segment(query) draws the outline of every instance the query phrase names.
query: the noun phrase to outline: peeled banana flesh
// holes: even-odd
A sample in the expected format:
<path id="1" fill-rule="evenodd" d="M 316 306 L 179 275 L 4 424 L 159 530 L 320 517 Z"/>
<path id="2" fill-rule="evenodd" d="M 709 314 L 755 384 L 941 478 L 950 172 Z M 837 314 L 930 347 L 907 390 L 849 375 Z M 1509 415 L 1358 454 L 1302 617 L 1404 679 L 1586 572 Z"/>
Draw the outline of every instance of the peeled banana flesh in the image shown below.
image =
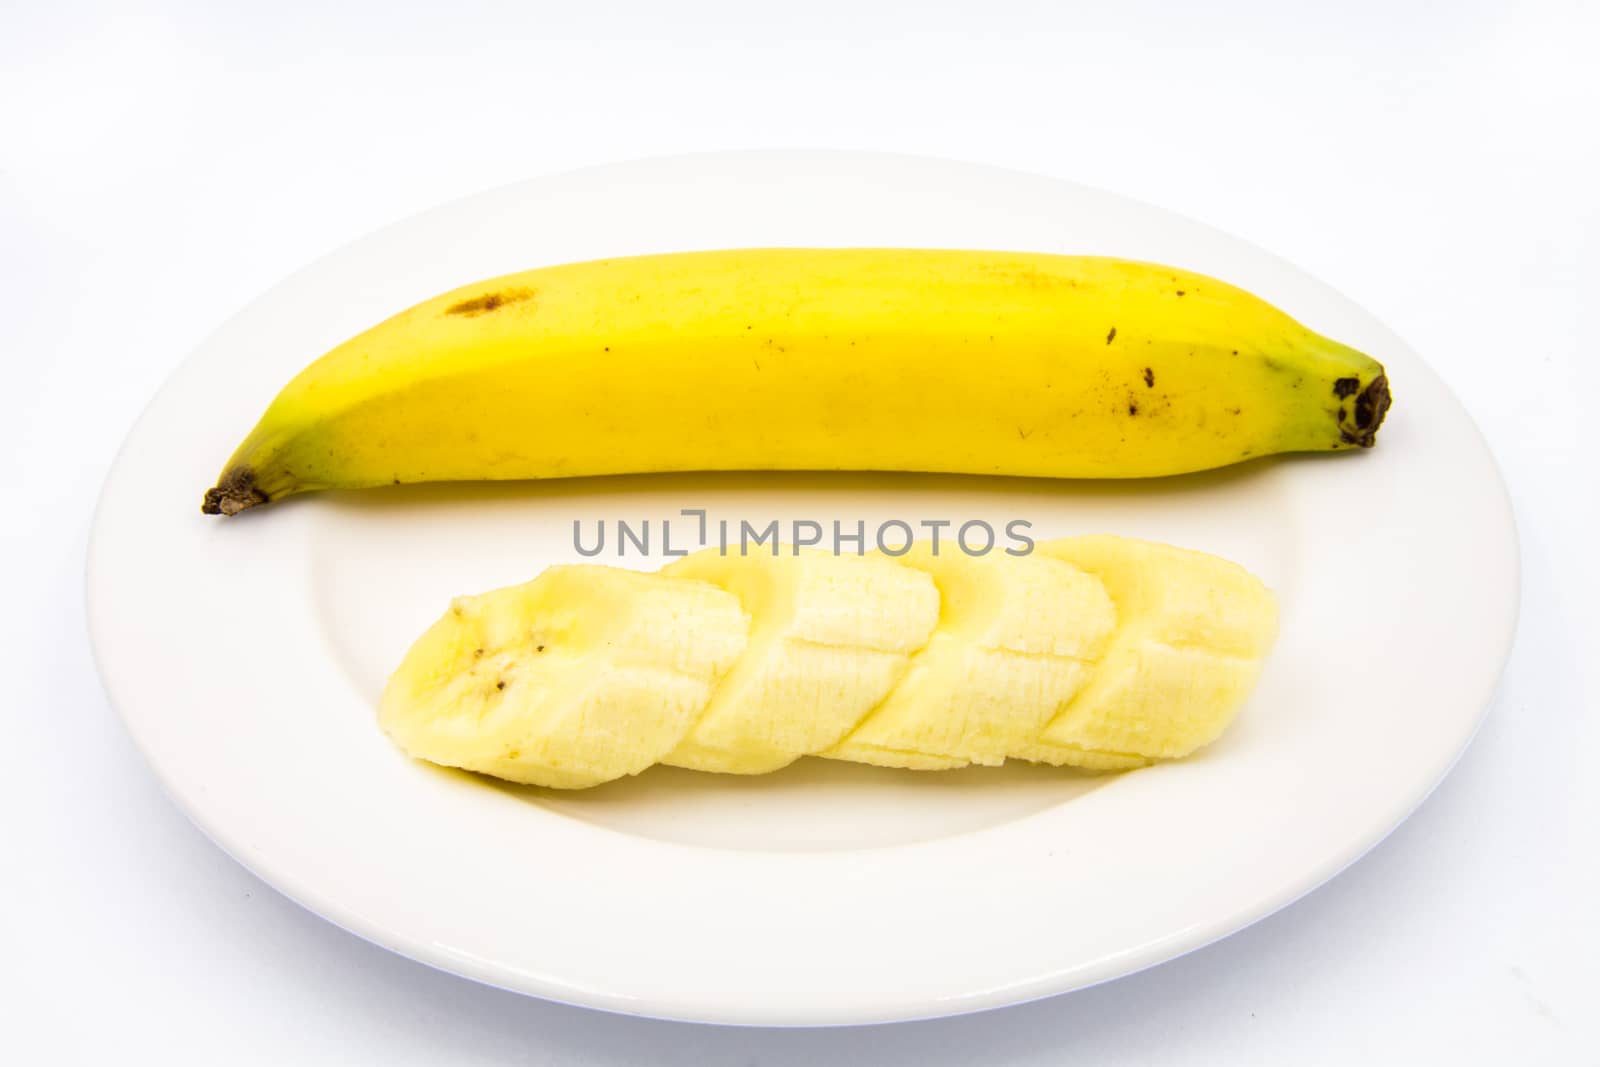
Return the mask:
<path id="1" fill-rule="evenodd" d="M 1219 737 L 1249 695 L 1276 634 L 1276 600 L 1258 579 L 1228 560 L 1166 545 L 1103 535 L 1042 542 L 1028 556 L 936 554 L 919 545 L 903 556 L 839 556 L 813 551 L 741 556 L 707 548 L 651 575 L 593 564 L 553 567 L 528 583 L 458 600 L 411 648 L 383 691 L 379 722 L 401 749 L 422 760 L 557 789 L 591 787 L 662 763 L 722 773 L 766 774 L 807 755 L 923 771 L 1020 760 L 1114 771 L 1189 754 Z"/>

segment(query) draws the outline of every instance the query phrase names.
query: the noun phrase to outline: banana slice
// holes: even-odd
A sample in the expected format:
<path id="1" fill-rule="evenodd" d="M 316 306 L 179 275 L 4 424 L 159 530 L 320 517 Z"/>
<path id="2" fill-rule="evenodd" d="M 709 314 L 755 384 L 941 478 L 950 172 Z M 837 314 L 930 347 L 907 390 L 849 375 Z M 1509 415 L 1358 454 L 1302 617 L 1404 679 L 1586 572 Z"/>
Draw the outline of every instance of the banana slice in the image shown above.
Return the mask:
<path id="1" fill-rule="evenodd" d="M 754 621 L 746 651 L 719 686 L 686 739 L 664 758 L 668 764 L 700 770 L 755 774 L 776 770 L 801 756 L 830 749 L 888 694 L 906 671 L 910 655 L 926 643 L 939 618 L 939 594 L 930 575 L 883 558 L 843 556 L 808 551 L 795 555 L 787 547 L 782 555 L 722 555 L 715 549 L 695 553 L 665 568 L 663 574 L 709 582 L 734 594 Z"/>
<path id="2" fill-rule="evenodd" d="M 939 625 L 896 689 L 843 742 L 823 754 L 829 757 L 892 767 L 942 769 L 972 763 L 994 765 L 1035 741 L 1044 725 L 1086 683 L 1093 665 L 1107 647 L 1116 623 L 1116 612 L 1100 581 L 1067 562 L 1039 555 L 1020 557 L 997 554 L 974 558 L 954 550 L 936 555 L 920 544 L 899 560 L 932 576 L 942 600 Z"/>
<path id="3" fill-rule="evenodd" d="M 1114 638 L 1087 685 L 1042 731 L 1036 743 L 1019 747 L 1014 754 L 1033 761 L 1114 770 L 1187 755 L 1219 737 L 1252 690 L 1277 631 L 1276 601 L 1269 590 L 1244 568 L 1214 556 L 1162 544 L 1109 536 L 1087 536 L 1037 544 L 1036 554 L 1073 564 L 1100 579 L 1116 607 L 1118 621 Z"/>
<path id="4" fill-rule="evenodd" d="M 718 681 L 745 649 L 749 620 L 734 595 L 706 583 L 586 564 L 551 568 L 529 583 L 455 600 L 448 612 L 416 641 L 387 685 L 380 706 L 380 724 L 412 756 L 517 782 L 576 789 L 638 772 L 659 761 L 684 737 Z"/>

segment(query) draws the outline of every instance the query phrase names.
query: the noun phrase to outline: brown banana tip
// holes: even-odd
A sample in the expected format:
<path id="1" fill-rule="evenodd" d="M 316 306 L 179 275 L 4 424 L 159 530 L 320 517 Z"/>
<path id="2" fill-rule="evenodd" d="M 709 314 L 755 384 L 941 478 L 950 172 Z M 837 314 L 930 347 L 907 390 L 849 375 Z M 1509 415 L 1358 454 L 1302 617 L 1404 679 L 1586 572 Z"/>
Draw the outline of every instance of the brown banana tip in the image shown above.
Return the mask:
<path id="1" fill-rule="evenodd" d="M 1335 395 L 1341 398 L 1356 394 L 1353 403 L 1348 410 L 1342 403 L 1339 408 L 1338 417 L 1341 442 L 1365 448 L 1373 447 L 1376 435 L 1391 405 L 1392 399 L 1386 374 L 1380 373 L 1364 388 L 1358 389 L 1358 381 L 1355 377 L 1339 379 L 1335 384 Z"/>
<path id="2" fill-rule="evenodd" d="M 230 516 L 249 508 L 268 502 L 269 498 L 256 484 L 254 472 L 249 467 L 233 467 L 225 471 L 217 486 L 206 491 L 201 509 L 202 513 Z"/>
<path id="3" fill-rule="evenodd" d="M 1364 447 L 1371 447 L 1374 442 L 1375 436 L 1382 424 L 1392 402 L 1392 398 L 1386 374 L 1381 372 L 1358 396 L 1355 405 L 1355 419 L 1357 427 L 1366 431 L 1366 437 L 1363 443 Z"/>

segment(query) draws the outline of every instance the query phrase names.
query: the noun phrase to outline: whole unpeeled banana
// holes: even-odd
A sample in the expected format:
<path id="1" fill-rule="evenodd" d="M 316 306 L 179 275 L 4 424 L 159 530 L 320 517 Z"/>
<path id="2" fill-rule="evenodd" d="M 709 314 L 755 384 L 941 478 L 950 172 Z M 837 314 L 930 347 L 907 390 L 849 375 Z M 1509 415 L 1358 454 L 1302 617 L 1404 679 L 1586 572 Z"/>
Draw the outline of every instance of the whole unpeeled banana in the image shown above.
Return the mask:
<path id="1" fill-rule="evenodd" d="M 1305 328 L 1271 305 L 1227 283 L 1168 267 L 1114 259 L 997 252 L 871 249 L 758 249 L 621 258 L 546 268 L 481 282 L 414 306 L 321 356 L 284 388 L 204 497 L 203 511 L 227 515 L 301 491 L 434 481 L 539 478 L 655 471 L 788 469 L 918 471 L 1063 477 L 1145 477 L 1212 468 L 1267 454 L 1369 447 L 1389 405 L 1388 381 L 1379 362 Z"/>
<path id="2" fill-rule="evenodd" d="M 415 757 L 520 782 L 567 788 L 588 787 L 663 763 L 701 770 L 751 774 L 773 771 L 807 755 L 904 768 L 939 769 L 1019 759 L 1113 771 L 1186 755 L 1218 737 L 1252 690 L 1277 628 L 1272 593 L 1243 568 L 1213 556 L 1149 542 L 1093 535 L 1038 544 L 1030 556 L 935 554 L 919 545 L 903 556 L 838 556 L 812 551 L 742 556 L 706 549 L 650 574 L 594 565 L 553 567 L 529 583 L 458 600 L 412 647 L 382 694 L 379 721 L 399 745 Z"/>

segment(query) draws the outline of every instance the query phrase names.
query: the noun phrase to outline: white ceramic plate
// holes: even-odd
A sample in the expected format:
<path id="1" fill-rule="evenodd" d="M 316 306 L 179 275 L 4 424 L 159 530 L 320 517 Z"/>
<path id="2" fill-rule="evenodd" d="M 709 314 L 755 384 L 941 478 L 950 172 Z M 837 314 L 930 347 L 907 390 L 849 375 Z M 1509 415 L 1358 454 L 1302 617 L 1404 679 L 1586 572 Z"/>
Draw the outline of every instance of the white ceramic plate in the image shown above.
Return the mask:
<path id="1" fill-rule="evenodd" d="M 131 433 L 105 487 L 92 540 L 89 581 L 92 636 L 106 685 L 141 748 L 178 803 L 221 847 L 293 898 L 356 934 L 458 974 L 548 998 L 646 1015 L 739 1023 L 848 1023 L 945 1015 L 1060 993 L 1157 963 L 1243 927 L 1325 881 L 1396 826 L 1444 775 L 1478 725 L 1512 638 L 1518 562 L 1507 498 L 1481 436 L 1436 375 L 1389 330 L 1336 293 L 1259 250 L 1168 213 L 1060 182 L 970 166 L 858 154 L 758 154 L 654 160 L 541 179 L 447 206 L 363 239 L 283 282 L 224 326 L 173 376 Z M 464 282 L 528 267 L 617 254 L 753 245 L 946 246 L 1098 253 L 1169 262 L 1235 281 L 1387 363 L 1397 402 L 1372 452 L 1261 461 L 1221 472 L 1136 484 L 868 476 L 673 476 L 494 486 L 425 487 L 305 496 L 228 521 L 200 516 L 200 494 L 276 390 L 315 355 L 402 307 Z M 698 506 L 714 519 L 1028 519 L 1039 537 L 1103 530 L 1220 552 L 1259 573 L 1281 596 L 1282 636 L 1253 700 L 1224 740 L 1186 762 L 1101 779 L 1024 766 L 919 775 L 814 760 L 756 780 L 663 770 L 575 795 L 508 787 L 412 762 L 391 747 L 373 720 L 384 676 L 452 595 L 525 580 L 549 563 L 574 560 L 573 521 L 669 519 Z"/>

